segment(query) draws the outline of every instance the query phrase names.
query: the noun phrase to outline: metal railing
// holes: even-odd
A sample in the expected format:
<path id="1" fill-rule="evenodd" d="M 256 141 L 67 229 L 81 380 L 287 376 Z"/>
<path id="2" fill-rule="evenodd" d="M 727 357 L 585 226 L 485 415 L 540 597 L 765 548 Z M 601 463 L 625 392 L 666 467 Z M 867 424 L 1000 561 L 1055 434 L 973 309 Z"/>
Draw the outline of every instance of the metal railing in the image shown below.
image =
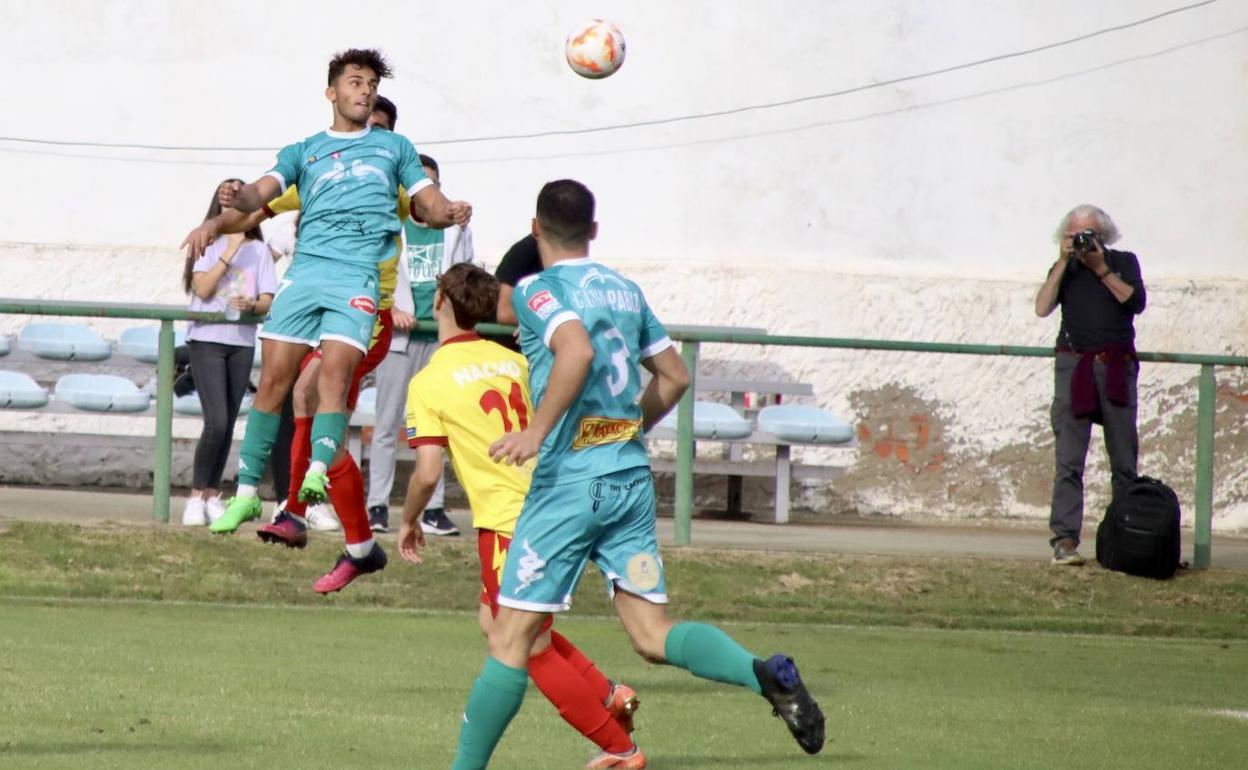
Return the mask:
<path id="1" fill-rule="evenodd" d="M 156 432 L 153 450 L 153 517 L 165 523 L 169 520 L 174 354 L 174 322 L 190 320 L 229 324 L 221 314 L 188 311 L 184 307 L 164 305 L 130 305 L 84 302 L 28 300 L 0 298 L 0 314 L 15 314 L 110 318 L 160 321 L 157 384 Z M 680 353 L 692 376 L 696 376 L 701 343 L 710 343 L 966 355 L 1053 358 L 1052 348 L 780 335 L 749 332 L 727 332 L 669 325 L 669 336 L 682 343 Z M 1141 362 L 1199 365 L 1195 484 L 1195 537 L 1193 567 L 1206 568 L 1211 564 L 1215 366 L 1248 367 L 1248 357 L 1156 352 L 1139 352 Z M 675 500 L 675 544 L 690 545 L 693 502 L 693 406 L 696 383 L 692 383 L 677 407 L 677 462 Z M 512 327 L 485 323 L 478 328 L 485 334 L 510 334 Z M 420 321 L 415 329 L 436 332 L 436 324 Z M 243 318 L 238 323 L 256 323 L 259 318 Z"/>

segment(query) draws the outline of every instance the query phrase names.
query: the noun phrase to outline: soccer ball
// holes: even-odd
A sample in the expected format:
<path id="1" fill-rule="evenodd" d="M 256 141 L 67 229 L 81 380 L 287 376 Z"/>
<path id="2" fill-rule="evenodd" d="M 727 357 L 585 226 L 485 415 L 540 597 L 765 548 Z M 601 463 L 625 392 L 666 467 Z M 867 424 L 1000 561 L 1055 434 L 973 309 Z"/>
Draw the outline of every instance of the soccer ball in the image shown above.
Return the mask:
<path id="1" fill-rule="evenodd" d="M 583 77 L 591 79 L 600 79 L 611 75 L 621 67 L 625 58 L 625 40 L 619 28 L 612 23 L 599 19 L 594 19 L 574 29 L 566 39 L 565 52 L 566 58 L 572 70 Z"/>

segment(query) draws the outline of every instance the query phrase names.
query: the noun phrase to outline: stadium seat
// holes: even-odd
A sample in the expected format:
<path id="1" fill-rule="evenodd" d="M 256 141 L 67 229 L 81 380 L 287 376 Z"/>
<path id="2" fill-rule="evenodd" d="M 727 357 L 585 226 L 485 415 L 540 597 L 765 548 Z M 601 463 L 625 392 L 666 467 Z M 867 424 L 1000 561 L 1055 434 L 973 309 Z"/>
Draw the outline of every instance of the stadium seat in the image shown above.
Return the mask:
<path id="1" fill-rule="evenodd" d="M 202 405 L 196 391 L 186 395 L 175 398 L 173 407 L 176 414 L 199 416 L 203 414 Z M 239 416 L 248 415 L 253 399 L 251 393 L 246 393 L 240 405 Z"/>
<path id="2" fill-rule="evenodd" d="M 54 323 L 36 323 L 25 326 L 21 331 L 19 337 L 19 346 L 43 358 L 62 360 L 103 360 L 109 358 L 112 352 L 110 343 L 102 338 L 92 329 L 82 325 Z"/>
<path id="3" fill-rule="evenodd" d="M 40 386 L 29 376 L 24 373 L 0 370 L 0 407 L 11 408 L 37 408 L 47 405 L 49 399 L 47 390 Z"/>
<path id="4" fill-rule="evenodd" d="M 702 401 L 694 401 L 694 438 L 708 440 L 725 440 L 742 439 L 750 436 L 753 431 L 752 425 L 729 405 L 716 402 Z M 674 409 L 657 424 L 674 432 L 677 428 L 677 410 Z"/>
<path id="5" fill-rule="evenodd" d="M 0 335 L 0 356 L 7 355 L 11 350 L 11 343 L 8 335 Z"/>
<path id="6" fill-rule="evenodd" d="M 847 423 L 831 413 L 816 407 L 795 405 L 776 405 L 763 408 L 758 415 L 758 424 L 760 429 L 773 434 L 781 439 L 795 443 L 838 444 L 850 442 L 853 438 L 853 430 Z"/>
<path id="7" fill-rule="evenodd" d="M 357 402 L 355 413 L 359 415 L 365 415 L 371 418 L 375 417 L 377 391 L 375 387 L 369 387 L 363 389 L 360 393 Z"/>
<path id="8" fill-rule="evenodd" d="M 159 326 L 144 326 L 127 329 L 121 334 L 119 345 L 121 352 L 148 363 L 154 363 L 158 362 L 159 340 Z M 175 347 L 185 344 L 185 334 L 180 331 L 175 331 Z"/>
<path id="9" fill-rule="evenodd" d="M 147 410 L 150 404 L 150 395 L 136 386 L 130 380 L 118 376 L 94 374 L 70 374 L 62 377 L 56 382 L 55 391 L 56 399 L 65 401 L 80 409 L 89 411 L 138 412 Z"/>

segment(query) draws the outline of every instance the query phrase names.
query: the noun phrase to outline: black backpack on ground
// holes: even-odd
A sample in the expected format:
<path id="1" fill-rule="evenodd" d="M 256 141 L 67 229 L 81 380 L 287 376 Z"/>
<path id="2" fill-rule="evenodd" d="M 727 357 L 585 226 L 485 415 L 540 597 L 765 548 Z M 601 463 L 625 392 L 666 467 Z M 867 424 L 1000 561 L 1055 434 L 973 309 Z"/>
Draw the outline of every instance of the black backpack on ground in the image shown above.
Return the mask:
<path id="1" fill-rule="evenodd" d="M 1161 481 L 1140 475 L 1130 486 L 1126 494 L 1109 505 L 1097 531 L 1096 544 L 1096 559 L 1105 568 L 1130 574 L 1159 579 L 1171 578 L 1181 563 L 1180 504 L 1174 491 Z"/>

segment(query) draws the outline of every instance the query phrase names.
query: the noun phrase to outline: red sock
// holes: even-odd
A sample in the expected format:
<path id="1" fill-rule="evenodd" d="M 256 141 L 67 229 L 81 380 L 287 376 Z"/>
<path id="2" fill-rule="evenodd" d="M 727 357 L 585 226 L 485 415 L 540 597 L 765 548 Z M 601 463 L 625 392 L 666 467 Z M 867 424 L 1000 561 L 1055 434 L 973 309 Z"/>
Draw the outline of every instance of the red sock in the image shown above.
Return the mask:
<path id="1" fill-rule="evenodd" d="M 551 630 L 552 645 L 558 652 L 588 684 L 600 702 L 605 703 L 610 694 L 611 685 L 609 680 L 599 671 L 593 662 L 589 659 L 572 643 L 556 631 Z"/>
<path id="2" fill-rule="evenodd" d="M 346 543 L 350 545 L 364 543 L 372 539 L 373 535 L 369 525 L 362 475 L 352 456 L 348 453 L 328 470 L 329 486 L 329 498 L 342 525 Z"/>
<path id="3" fill-rule="evenodd" d="M 634 745 L 633 741 L 606 709 L 603 702 L 580 675 L 555 647 L 550 647 L 529 659 L 528 668 L 529 676 L 545 696 L 558 710 L 561 717 L 583 735 L 607 752 L 621 754 L 630 751 Z"/>
<path id="4" fill-rule="evenodd" d="M 306 503 L 299 501 L 299 491 L 310 464 L 312 417 L 295 417 L 291 449 L 290 487 L 286 497 L 286 511 L 301 517 L 306 513 Z"/>

